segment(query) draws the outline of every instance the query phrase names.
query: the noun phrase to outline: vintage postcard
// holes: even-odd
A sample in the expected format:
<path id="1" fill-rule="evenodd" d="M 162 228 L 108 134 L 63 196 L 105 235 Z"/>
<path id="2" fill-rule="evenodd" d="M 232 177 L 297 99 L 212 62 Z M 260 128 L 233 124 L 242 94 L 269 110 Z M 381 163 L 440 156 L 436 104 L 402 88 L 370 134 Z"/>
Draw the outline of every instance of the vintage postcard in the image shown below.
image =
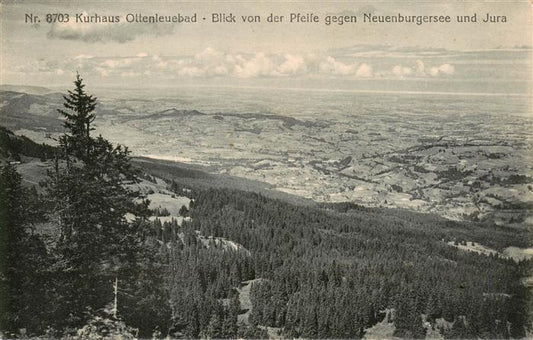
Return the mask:
<path id="1" fill-rule="evenodd" d="M 146 1 L 0 1 L 0 338 L 145 339 L 212 338 L 426 339 L 532 338 L 532 314 L 533 208 L 532 6 L 530 1 Z"/>

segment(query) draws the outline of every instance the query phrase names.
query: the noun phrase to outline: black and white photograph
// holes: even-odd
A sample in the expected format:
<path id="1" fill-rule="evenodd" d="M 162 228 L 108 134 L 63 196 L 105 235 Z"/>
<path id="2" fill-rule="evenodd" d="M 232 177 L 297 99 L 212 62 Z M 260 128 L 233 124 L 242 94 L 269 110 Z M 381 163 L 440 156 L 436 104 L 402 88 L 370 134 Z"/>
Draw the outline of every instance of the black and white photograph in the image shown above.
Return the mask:
<path id="1" fill-rule="evenodd" d="M 533 339 L 533 6 L 530 0 L 286 1 L 238 0 L 171 1 L 107 0 L 0 0 L 0 339 L 498 339 Z"/>

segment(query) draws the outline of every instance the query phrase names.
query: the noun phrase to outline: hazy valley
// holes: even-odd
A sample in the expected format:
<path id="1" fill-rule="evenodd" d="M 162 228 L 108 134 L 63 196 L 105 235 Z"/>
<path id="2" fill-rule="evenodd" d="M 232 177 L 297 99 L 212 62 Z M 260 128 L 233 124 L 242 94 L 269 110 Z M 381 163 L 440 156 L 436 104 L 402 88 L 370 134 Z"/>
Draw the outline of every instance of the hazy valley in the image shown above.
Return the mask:
<path id="1" fill-rule="evenodd" d="M 114 142 L 128 145 L 135 155 L 202 165 L 212 173 L 227 174 L 268 183 L 276 190 L 323 202 L 350 202 L 373 207 L 397 207 L 423 212 L 431 212 L 453 219 L 491 219 L 497 223 L 526 228 L 532 221 L 533 190 L 532 157 L 533 118 L 528 110 L 528 97 L 469 96 L 465 95 L 370 93 L 258 90 L 248 89 L 180 88 L 172 90 L 168 89 L 105 91 L 98 111 L 97 132 Z M 37 141 L 54 142 L 50 138 L 61 132 L 56 109 L 60 106 L 61 96 L 55 93 L 41 94 L 32 95 L 2 91 L 2 124 Z"/>

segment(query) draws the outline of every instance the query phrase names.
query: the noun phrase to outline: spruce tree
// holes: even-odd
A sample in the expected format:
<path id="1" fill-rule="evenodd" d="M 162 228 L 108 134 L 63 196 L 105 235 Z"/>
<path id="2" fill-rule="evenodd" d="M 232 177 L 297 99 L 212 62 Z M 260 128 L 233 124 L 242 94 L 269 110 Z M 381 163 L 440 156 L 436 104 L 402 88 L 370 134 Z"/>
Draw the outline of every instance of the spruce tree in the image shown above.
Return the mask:
<path id="1" fill-rule="evenodd" d="M 58 109 L 58 112 L 62 114 L 65 118 L 64 127 L 69 130 L 70 134 L 65 134 L 62 138 L 62 146 L 69 147 L 69 152 L 73 152 L 76 157 L 83 159 L 89 158 L 90 142 L 91 142 L 90 131 L 95 130 L 90 126 L 96 117 L 94 113 L 97 98 L 90 95 L 86 94 L 82 78 L 77 74 L 74 83 L 76 88 L 72 91 L 68 91 L 68 96 L 63 96 L 65 101 L 63 105 L 66 110 Z"/>
<path id="2" fill-rule="evenodd" d="M 21 181 L 21 177 L 13 166 L 8 164 L 0 170 L 0 242 L 1 246 L 0 261 L 0 316 L 0 329 L 5 330 L 14 330 L 21 326 L 16 320 L 19 319 L 18 312 L 24 307 L 21 303 L 22 286 L 25 274 L 22 267 L 24 247 L 24 242 L 27 237 L 24 227 L 24 217 Z"/>
<path id="3" fill-rule="evenodd" d="M 95 118 L 96 97 L 86 94 L 82 78 L 78 74 L 74 83 L 75 87 L 65 98 L 64 110 L 58 110 L 65 118 L 64 126 L 68 130 L 59 140 L 60 151 L 56 158 L 54 171 L 49 172 L 48 195 L 54 207 L 53 214 L 59 226 L 60 236 L 57 245 L 56 271 L 60 272 L 58 283 L 58 300 L 62 304 L 57 318 L 66 320 L 65 325 L 79 327 L 85 320 L 87 307 L 94 310 L 100 308 L 110 299 L 111 289 L 111 282 L 115 276 L 130 275 L 138 254 L 138 248 L 142 245 L 141 222 L 128 223 L 125 216 L 128 212 L 146 217 L 147 211 L 146 204 L 137 205 L 136 200 L 141 198 L 138 193 L 128 188 L 128 184 L 137 183 L 137 173 L 131 165 L 128 149 L 120 145 L 115 146 L 101 136 L 95 138 L 91 136 L 91 124 Z"/>
<path id="4" fill-rule="evenodd" d="M 35 204 L 37 199 L 35 191 L 30 191 L 23 187 L 21 183 L 22 179 L 13 165 L 8 164 L 0 168 L 0 330 L 11 332 L 16 332 L 23 327 L 29 332 L 37 331 L 43 321 L 42 317 L 44 302 L 44 286 L 42 280 L 42 271 L 47 265 L 46 261 L 47 257 L 45 246 L 37 235 L 31 235 L 27 230 L 30 224 L 40 219 L 39 210 Z"/>

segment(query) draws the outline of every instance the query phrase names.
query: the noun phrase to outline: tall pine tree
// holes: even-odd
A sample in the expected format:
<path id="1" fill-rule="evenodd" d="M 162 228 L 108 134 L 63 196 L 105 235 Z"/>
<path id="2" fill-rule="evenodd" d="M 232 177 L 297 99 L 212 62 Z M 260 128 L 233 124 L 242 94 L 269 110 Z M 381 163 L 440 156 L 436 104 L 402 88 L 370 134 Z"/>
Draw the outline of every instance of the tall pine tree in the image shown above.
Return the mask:
<path id="1" fill-rule="evenodd" d="M 128 149 L 120 145 L 114 146 L 101 136 L 95 138 L 90 135 L 93 130 L 91 125 L 95 118 L 96 98 L 85 92 L 82 78 L 77 74 L 74 90 L 65 97 L 64 109 L 57 110 L 65 117 L 64 127 L 68 130 L 60 139 L 60 151 L 55 163 L 55 169 L 49 173 L 48 194 L 54 208 L 53 214 L 59 224 L 60 234 L 57 246 L 57 255 L 56 268 L 58 272 L 58 300 L 60 304 L 58 319 L 67 321 L 59 327 L 70 326 L 78 327 L 84 322 L 87 309 L 96 310 L 103 307 L 111 298 L 111 282 L 114 277 L 126 276 L 130 275 L 142 243 L 139 220 L 132 223 L 128 222 L 125 217 L 128 212 L 146 218 L 147 204 L 137 204 L 140 194 L 128 188 L 128 184 L 137 183 L 137 173 L 131 165 Z"/>
<path id="2" fill-rule="evenodd" d="M 8 164 L 0 168 L 0 330 L 15 333 L 24 328 L 29 332 L 38 330 L 42 321 L 41 316 L 44 310 L 44 290 L 42 276 L 43 270 L 46 266 L 47 256 L 45 246 L 38 236 L 30 234 L 27 230 L 30 224 L 40 219 L 36 193 L 24 188 L 21 183 L 21 177 L 13 165 Z"/>
<path id="3" fill-rule="evenodd" d="M 64 127 L 68 129 L 70 133 L 62 136 L 61 145 L 67 148 L 68 153 L 72 153 L 77 157 L 81 159 L 86 160 L 90 157 L 89 153 L 92 139 L 91 140 L 90 132 L 95 129 L 90 126 L 96 117 L 94 113 L 97 98 L 87 94 L 84 89 L 85 85 L 78 73 L 74 82 L 76 88 L 72 91 L 68 91 L 68 96 L 63 96 L 65 101 L 63 105 L 65 109 L 57 109 L 65 118 Z"/>

